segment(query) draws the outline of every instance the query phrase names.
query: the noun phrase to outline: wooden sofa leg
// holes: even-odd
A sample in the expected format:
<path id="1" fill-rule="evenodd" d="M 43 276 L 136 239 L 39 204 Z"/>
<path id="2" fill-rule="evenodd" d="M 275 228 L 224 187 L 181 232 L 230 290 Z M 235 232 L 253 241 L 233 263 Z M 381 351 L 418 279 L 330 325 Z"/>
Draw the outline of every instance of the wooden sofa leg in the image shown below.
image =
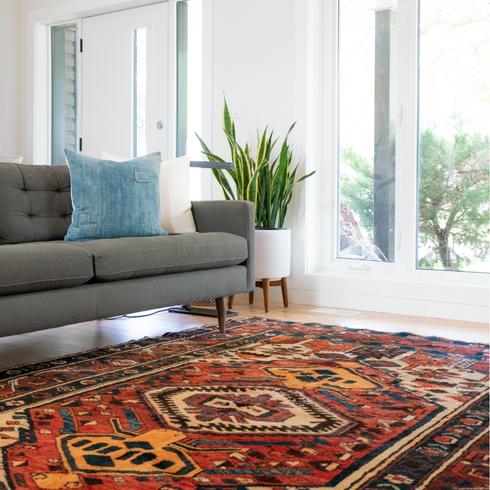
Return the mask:
<path id="1" fill-rule="evenodd" d="M 226 313 L 225 303 L 225 299 L 222 297 L 220 298 L 216 298 L 215 300 L 218 317 L 218 319 L 219 329 L 221 333 L 225 333 Z"/>
<path id="2" fill-rule="evenodd" d="M 228 297 L 228 309 L 232 310 L 231 309 L 233 308 L 234 300 L 235 296 L 233 295 L 232 295 Z"/>

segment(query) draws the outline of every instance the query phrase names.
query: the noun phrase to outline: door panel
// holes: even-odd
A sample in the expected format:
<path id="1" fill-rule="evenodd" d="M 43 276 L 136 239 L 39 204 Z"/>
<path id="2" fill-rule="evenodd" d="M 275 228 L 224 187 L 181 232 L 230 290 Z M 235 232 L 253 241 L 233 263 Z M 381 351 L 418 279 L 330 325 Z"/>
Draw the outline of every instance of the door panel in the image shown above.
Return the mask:
<path id="1" fill-rule="evenodd" d="M 83 51 L 81 58 L 82 67 L 81 102 L 81 135 L 83 139 L 83 152 L 98 158 L 104 152 L 129 158 L 138 154 L 160 151 L 166 157 L 167 101 L 167 4 L 162 3 L 83 19 L 82 25 Z"/>

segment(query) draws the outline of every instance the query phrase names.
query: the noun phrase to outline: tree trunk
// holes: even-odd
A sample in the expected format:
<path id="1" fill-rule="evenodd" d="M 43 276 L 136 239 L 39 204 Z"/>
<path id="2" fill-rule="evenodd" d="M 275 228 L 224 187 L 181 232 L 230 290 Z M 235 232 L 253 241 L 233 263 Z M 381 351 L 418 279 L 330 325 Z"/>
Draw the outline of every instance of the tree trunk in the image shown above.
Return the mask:
<path id="1" fill-rule="evenodd" d="M 438 251 L 443 265 L 446 270 L 451 270 L 453 266 L 449 246 L 449 233 L 444 230 L 436 230 L 436 235 L 438 243 Z"/>

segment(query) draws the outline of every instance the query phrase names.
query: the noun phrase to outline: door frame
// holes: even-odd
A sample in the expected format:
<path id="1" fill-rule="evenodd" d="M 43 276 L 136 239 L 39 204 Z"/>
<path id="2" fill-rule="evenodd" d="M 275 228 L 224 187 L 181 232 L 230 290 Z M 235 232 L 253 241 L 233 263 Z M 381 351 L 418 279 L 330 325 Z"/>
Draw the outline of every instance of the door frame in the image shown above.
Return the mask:
<path id="1" fill-rule="evenodd" d="M 32 121 L 32 126 L 27 136 L 27 148 L 32 149 L 32 164 L 48 164 L 51 159 L 51 27 L 64 24 L 77 23 L 79 38 L 83 37 L 82 26 L 82 19 L 89 17 L 161 3 L 168 3 L 167 48 L 168 67 L 167 74 L 168 97 L 167 104 L 168 117 L 167 136 L 167 149 L 169 156 L 175 154 L 176 116 L 176 103 L 175 99 L 176 85 L 176 0 L 83 0 L 83 9 L 80 2 L 72 2 L 31 11 L 27 15 L 27 47 L 31 46 L 32 50 L 27 49 L 27 81 L 28 85 L 26 93 L 26 121 Z M 77 56 L 78 79 L 77 86 L 77 137 L 80 137 L 79 130 L 81 126 L 81 87 L 83 75 L 81 57 Z"/>

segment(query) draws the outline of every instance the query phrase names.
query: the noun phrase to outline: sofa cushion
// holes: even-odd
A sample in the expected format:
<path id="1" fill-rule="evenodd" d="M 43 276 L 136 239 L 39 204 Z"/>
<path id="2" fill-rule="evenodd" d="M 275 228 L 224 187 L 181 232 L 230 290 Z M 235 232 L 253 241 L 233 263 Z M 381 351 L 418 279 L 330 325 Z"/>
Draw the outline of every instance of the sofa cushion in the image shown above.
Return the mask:
<path id="1" fill-rule="evenodd" d="M 196 233 L 196 227 L 193 216 L 191 202 L 189 196 L 189 182 L 190 160 L 188 156 L 184 156 L 176 158 L 162 161 L 159 180 L 160 198 L 160 224 L 162 228 L 173 234 L 192 233 Z M 123 162 L 127 159 L 104 152 L 102 152 L 102 158 L 117 163 Z"/>
<path id="2" fill-rule="evenodd" d="M 78 286 L 90 281 L 94 276 L 92 255 L 88 252 L 80 248 L 75 248 L 61 242 L 37 242 L 12 245 L 0 245 L 0 295 L 15 294 Z"/>
<path id="3" fill-rule="evenodd" d="M 14 164 L 0 164 L 0 244 L 6 244 L 26 242 L 32 242 L 63 239 L 71 220 L 72 209 L 70 194 L 70 177 L 68 168 L 64 166 L 41 166 Z"/>
<path id="4" fill-rule="evenodd" d="M 196 234 L 175 235 L 148 237 L 133 237 L 82 242 L 70 242 L 71 247 L 80 248 L 93 254 L 96 279 L 100 281 L 111 281 L 181 272 L 233 266 L 244 262 L 247 258 L 247 240 L 235 235 L 224 233 L 208 233 L 202 234 Z"/>
<path id="5" fill-rule="evenodd" d="M 160 207 L 159 180 L 161 156 L 158 152 L 114 165 L 114 162 L 98 159 L 65 149 L 65 154 L 67 158 L 71 177 L 71 193 L 73 209 L 72 220 L 64 241 L 73 241 L 116 238 L 123 237 L 140 237 L 166 235 L 168 232 L 160 227 Z"/>

